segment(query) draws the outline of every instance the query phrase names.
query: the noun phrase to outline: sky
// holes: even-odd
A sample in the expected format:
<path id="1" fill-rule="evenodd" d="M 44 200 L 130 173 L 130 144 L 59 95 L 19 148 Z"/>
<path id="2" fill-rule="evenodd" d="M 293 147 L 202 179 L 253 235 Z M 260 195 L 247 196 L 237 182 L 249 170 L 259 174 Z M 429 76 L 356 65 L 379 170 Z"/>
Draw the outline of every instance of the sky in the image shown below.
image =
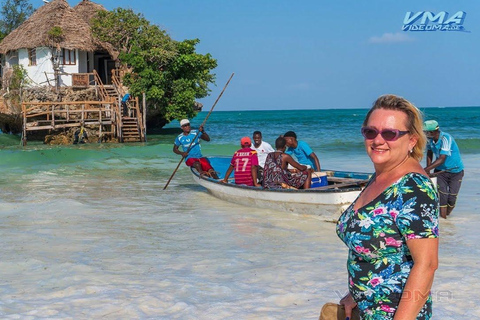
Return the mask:
<path id="1" fill-rule="evenodd" d="M 200 100 L 209 111 L 231 74 L 235 75 L 215 108 L 215 111 L 228 110 L 314 109 L 369 108 L 379 95 L 390 93 L 402 96 L 420 107 L 480 106 L 479 76 L 480 70 L 480 1 L 410 0 L 329 1 L 319 0 L 288 1 L 280 0 L 93 0 L 109 10 L 119 7 L 132 9 L 163 29 L 175 40 L 200 38 L 197 52 L 211 54 L 218 62 L 218 67 L 213 71 L 216 75 L 216 85 L 211 86 L 211 96 Z M 447 12 L 449 18 L 459 11 L 467 13 L 462 24 L 467 32 L 443 31 L 423 32 L 402 31 L 403 22 L 407 12 L 417 13 L 426 11 L 434 13 Z M 72 7 L 81 0 L 68 0 Z M 31 0 L 35 7 L 42 0 Z"/>

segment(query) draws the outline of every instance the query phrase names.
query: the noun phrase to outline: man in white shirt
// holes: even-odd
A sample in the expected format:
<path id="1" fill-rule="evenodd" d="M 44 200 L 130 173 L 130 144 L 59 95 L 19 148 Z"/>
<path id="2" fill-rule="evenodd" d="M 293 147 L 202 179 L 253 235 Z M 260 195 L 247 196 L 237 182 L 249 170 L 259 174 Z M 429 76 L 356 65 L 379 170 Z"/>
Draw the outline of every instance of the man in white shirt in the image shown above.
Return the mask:
<path id="1" fill-rule="evenodd" d="M 258 166 L 258 172 L 257 176 L 260 184 L 263 180 L 263 170 L 266 158 L 269 153 L 275 151 L 271 145 L 268 142 L 262 141 L 262 133 L 259 131 L 255 131 L 253 134 L 253 143 L 250 148 L 257 151 L 259 165 Z"/>

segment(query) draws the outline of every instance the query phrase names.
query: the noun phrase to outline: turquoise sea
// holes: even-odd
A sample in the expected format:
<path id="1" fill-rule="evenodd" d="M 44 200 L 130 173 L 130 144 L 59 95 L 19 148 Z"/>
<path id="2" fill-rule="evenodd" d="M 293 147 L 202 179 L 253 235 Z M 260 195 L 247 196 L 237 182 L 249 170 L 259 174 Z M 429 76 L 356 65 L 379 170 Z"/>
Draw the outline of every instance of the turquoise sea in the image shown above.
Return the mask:
<path id="1" fill-rule="evenodd" d="M 162 189 L 180 160 L 172 151 L 173 142 L 180 129 L 176 120 L 156 134 L 149 135 L 146 144 L 101 144 L 48 146 L 32 141 L 22 148 L 19 136 L 0 134 L 0 257 L 0 319 L 317 319 L 322 303 L 336 301 L 346 290 L 346 250 L 334 233 L 333 224 L 321 221 L 314 215 L 298 215 L 231 204 L 214 198 L 193 182 L 188 169 L 182 164 L 166 191 Z M 478 241 L 480 192 L 476 180 L 480 173 L 480 107 L 422 108 L 426 119 L 436 119 L 443 130 L 452 134 L 459 145 L 466 167 L 466 173 L 457 208 L 449 219 L 441 222 L 440 265 L 433 288 L 435 319 L 458 319 L 479 317 L 480 294 L 478 254 Z M 364 150 L 360 127 L 367 109 L 343 109 L 337 110 L 213 111 L 205 127 L 213 141 L 201 143 L 204 156 L 230 156 L 239 146 L 239 139 L 260 129 L 265 140 L 273 144 L 277 136 L 291 129 L 319 155 L 322 168 L 372 172 L 373 168 Z M 194 128 L 199 126 L 207 114 L 207 109 L 191 121 Z M 460 282 L 463 288 L 461 292 L 456 289 Z"/>
<path id="2" fill-rule="evenodd" d="M 262 131 L 264 139 L 273 145 L 276 138 L 290 129 L 295 131 L 299 139 L 306 141 L 323 161 L 333 159 L 348 162 L 358 157 L 364 157 L 363 139 L 360 133 L 360 126 L 368 109 L 329 109 L 323 110 L 243 111 L 212 112 L 205 127 L 213 141 L 201 145 L 204 155 L 230 155 L 237 149 L 240 137 L 251 136 L 254 130 Z M 175 160 L 178 156 L 170 152 L 175 136 L 181 131 L 176 120 L 162 129 L 158 134 L 149 135 L 147 144 L 117 145 L 100 144 L 76 146 L 44 146 L 39 142 L 29 141 L 27 148 L 20 147 L 20 137 L 4 134 L 0 135 L 1 165 L 33 169 L 30 165 L 35 167 L 44 165 L 81 163 L 88 166 L 97 163 L 101 159 L 142 159 L 157 158 Z M 440 123 L 441 129 L 452 134 L 460 147 L 462 154 L 480 154 L 480 107 L 457 107 L 455 108 L 422 108 L 425 119 L 434 119 Z M 204 111 L 192 120 L 192 127 L 198 127 L 209 112 Z"/>

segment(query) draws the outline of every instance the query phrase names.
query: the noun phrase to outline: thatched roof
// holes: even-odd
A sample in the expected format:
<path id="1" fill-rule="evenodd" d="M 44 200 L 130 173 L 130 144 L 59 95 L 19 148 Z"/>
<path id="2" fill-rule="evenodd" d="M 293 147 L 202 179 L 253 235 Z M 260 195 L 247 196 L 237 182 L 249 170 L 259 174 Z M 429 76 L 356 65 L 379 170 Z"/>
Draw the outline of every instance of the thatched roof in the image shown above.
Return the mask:
<path id="1" fill-rule="evenodd" d="M 103 6 L 84 0 L 74 8 L 70 7 L 66 0 L 54 0 L 45 4 L 34 12 L 23 24 L 6 36 L 0 44 L 0 53 L 4 53 L 24 48 L 29 49 L 39 47 L 58 47 L 71 50 L 76 49 L 92 52 L 101 49 L 105 49 L 111 52 L 112 50 L 111 46 L 106 45 L 94 40 L 88 22 L 93 16 L 96 8 L 104 10 Z M 54 41 L 49 36 L 49 32 L 52 28 L 57 26 L 61 28 L 63 34 L 60 40 Z"/>
<path id="2" fill-rule="evenodd" d="M 89 0 L 82 0 L 81 2 L 76 5 L 73 9 L 76 15 L 83 19 L 86 22 L 90 24 L 91 19 L 95 16 L 98 11 L 107 10 L 101 5 L 93 2 Z"/>
<path id="3" fill-rule="evenodd" d="M 91 25 L 91 21 L 95 16 L 98 11 L 107 10 L 101 5 L 93 2 L 89 0 L 83 0 L 73 8 L 74 12 L 78 17 L 83 19 L 87 24 Z M 108 52 L 114 60 L 117 59 L 119 52 L 115 50 L 115 48 L 109 43 L 102 42 L 96 39 L 92 39 L 97 47 L 100 47 L 108 51 Z"/>

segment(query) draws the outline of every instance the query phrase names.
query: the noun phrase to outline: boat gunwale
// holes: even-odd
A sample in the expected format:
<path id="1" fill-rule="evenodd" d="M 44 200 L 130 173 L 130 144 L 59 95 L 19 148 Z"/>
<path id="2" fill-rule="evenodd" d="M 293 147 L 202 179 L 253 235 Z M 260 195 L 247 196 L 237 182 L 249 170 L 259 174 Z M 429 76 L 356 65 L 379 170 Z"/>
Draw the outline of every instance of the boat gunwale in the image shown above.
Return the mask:
<path id="1" fill-rule="evenodd" d="M 196 177 L 205 181 L 227 187 L 242 189 L 251 190 L 251 191 L 270 192 L 277 193 L 281 192 L 290 193 L 342 193 L 347 192 L 358 191 L 362 190 L 362 186 L 343 187 L 338 189 L 333 187 L 333 184 L 331 189 L 317 189 L 313 188 L 309 189 L 268 189 L 261 187 L 250 186 L 242 185 L 238 185 L 230 182 L 224 183 L 221 179 L 217 180 L 207 176 L 203 176 L 198 173 L 193 167 L 190 167 L 192 174 Z M 354 172 L 350 172 L 352 173 L 363 174 L 367 173 Z M 334 170 L 327 170 L 330 171 L 336 171 Z"/>

